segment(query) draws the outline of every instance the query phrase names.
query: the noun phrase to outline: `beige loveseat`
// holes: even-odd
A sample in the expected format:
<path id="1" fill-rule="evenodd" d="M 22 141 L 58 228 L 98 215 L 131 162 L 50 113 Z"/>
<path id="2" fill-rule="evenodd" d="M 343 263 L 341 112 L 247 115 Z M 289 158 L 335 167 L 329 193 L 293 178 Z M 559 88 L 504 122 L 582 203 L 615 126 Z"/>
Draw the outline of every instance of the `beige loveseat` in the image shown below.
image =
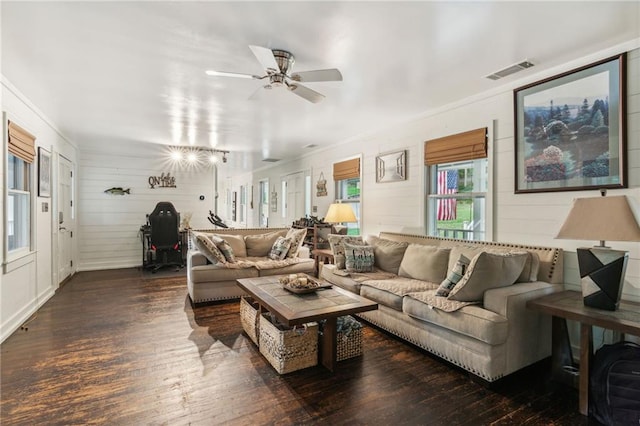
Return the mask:
<path id="1" fill-rule="evenodd" d="M 193 304 L 240 297 L 245 294 L 236 284 L 237 279 L 292 273 L 314 273 L 314 261 L 310 258 L 308 248 L 300 247 L 295 257 L 278 260 L 272 260 L 267 257 L 274 236 L 286 236 L 288 228 L 246 228 L 239 229 L 196 230 L 191 233 L 215 234 L 224 239 L 232 248 L 237 261 L 233 264 L 212 264 L 195 246 L 192 235 L 189 249 L 187 255 L 187 279 L 188 293 Z"/>
<path id="2" fill-rule="evenodd" d="M 437 268 L 449 275 L 458 253 L 465 252 L 470 259 L 480 250 L 489 252 L 524 251 L 537 255 L 524 254 L 540 261 L 534 277 L 505 287 L 488 289 L 482 293 L 481 300 L 474 304 L 460 303 L 449 310 L 447 298 L 434 296 L 444 273 L 438 272 L 432 282 L 412 278 L 409 267 L 400 267 L 398 271 L 388 272 L 391 250 L 375 248 L 376 268 L 372 273 L 349 273 L 337 269 L 335 265 L 324 265 L 320 275 L 331 283 L 379 303 L 379 310 L 359 314 L 363 319 L 408 341 L 462 368 L 487 381 L 491 382 L 551 355 L 550 318 L 526 309 L 527 300 L 562 290 L 562 249 L 490 242 L 481 242 L 382 232 L 376 240 L 399 242 L 437 247 L 441 255 L 438 266 L 433 263 L 435 258 L 413 259 L 413 275 L 429 276 L 431 272 L 424 268 Z M 437 249 L 414 246 L 411 251 L 415 255 L 421 251 Z M 380 261 L 387 271 L 379 269 Z M 402 256 L 409 253 L 408 248 Z"/>

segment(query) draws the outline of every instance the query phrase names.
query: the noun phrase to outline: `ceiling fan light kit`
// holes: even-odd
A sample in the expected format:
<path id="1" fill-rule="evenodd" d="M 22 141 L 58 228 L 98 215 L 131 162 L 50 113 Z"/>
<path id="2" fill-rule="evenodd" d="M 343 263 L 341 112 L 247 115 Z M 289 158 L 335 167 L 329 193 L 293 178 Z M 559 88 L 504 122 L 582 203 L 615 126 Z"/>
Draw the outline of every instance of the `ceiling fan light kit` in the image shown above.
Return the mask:
<path id="1" fill-rule="evenodd" d="M 259 46 L 252 45 L 248 46 L 266 71 L 264 76 L 212 70 L 207 70 L 206 74 L 210 76 L 225 77 L 233 77 L 251 79 L 268 79 L 268 83 L 258 90 L 264 89 L 268 90 L 279 87 L 285 87 L 290 91 L 308 101 L 314 103 L 320 102 L 325 96 L 305 86 L 298 84 L 302 82 L 342 81 L 342 75 L 338 69 L 327 69 L 302 72 L 290 75 L 290 70 L 295 62 L 295 58 L 293 54 L 287 51 L 279 49 L 270 49 Z M 250 100 L 254 98 L 255 94 L 250 97 Z"/>

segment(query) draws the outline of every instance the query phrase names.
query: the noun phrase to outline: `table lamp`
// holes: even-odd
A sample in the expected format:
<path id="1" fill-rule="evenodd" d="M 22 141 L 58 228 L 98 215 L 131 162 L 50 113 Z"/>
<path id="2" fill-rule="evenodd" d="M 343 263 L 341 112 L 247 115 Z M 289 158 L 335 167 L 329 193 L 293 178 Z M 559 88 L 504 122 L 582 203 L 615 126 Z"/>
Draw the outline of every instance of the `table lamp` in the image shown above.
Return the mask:
<path id="1" fill-rule="evenodd" d="M 326 222 L 335 224 L 334 226 L 336 233 L 341 234 L 346 230 L 346 226 L 343 226 L 342 223 L 350 223 L 357 222 L 357 219 L 352 208 L 350 204 L 344 204 L 340 202 L 335 203 L 331 204 L 324 219 Z"/>
<path id="2" fill-rule="evenodd" d="M 606 196 L 606 190 L 601 190 L 602 197 L 582 198 L 574 199 L 572 207 L 556 238 L 565 239 L 590 240 L 600 241 L 600 245 L 589 248 L 577 248 L 577 253 L 584 305 L 591 307 L 612 311 L 617 311 L 621 295 L 628 258 L 628 252 L 612 249 L 605 246 L 605 241 L 640 241 L 640 227 L 631 209 L 626 196 Z"/>

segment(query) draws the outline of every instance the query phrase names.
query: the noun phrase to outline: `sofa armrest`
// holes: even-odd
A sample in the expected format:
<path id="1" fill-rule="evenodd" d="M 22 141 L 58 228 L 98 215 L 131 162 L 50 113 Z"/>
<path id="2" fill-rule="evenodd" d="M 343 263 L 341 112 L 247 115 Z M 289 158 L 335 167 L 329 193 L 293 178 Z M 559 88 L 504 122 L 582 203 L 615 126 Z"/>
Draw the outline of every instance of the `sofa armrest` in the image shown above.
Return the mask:
<path id="1" fill-rule="evenodd" d="M 203 254 L 198 251 L 194 249 L 188 251 L 187 258 L 187 263 L 188 267 L 198 266 L 202 266 L 207 264 L 207 259 Z"/>
<path id="2" fill-rule="evenodd" d="M 534 282 L 520 283 L 505 287 L 487 290 L 484 294 L 484 301 L 483 299 L 484 308 L 508 318 L 516 314 L 518 309 L 525 309 L 526 301 L 563 290 L 563 286 L 540 281 Z"/>
<path id="3" fill-rule="evenodd" d="M 307 246 L 303 246 L 299 248 L 297 255 L 297 257 L 302 258 L 310 258 L 310 250 Z"/>

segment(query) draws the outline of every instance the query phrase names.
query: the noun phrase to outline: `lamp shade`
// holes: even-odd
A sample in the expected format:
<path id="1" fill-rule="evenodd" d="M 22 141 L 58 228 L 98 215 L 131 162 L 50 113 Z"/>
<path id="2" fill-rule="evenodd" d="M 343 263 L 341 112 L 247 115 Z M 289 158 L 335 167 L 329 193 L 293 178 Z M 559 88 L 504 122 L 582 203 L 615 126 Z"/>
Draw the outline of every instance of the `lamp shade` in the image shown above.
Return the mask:
<path id="1" fill-rule="evenodd" d="M 352 208 L 350 204 L 336 203 L 330 204 L 330 206 L 324 220 L 329 223 L 346 223 L 357 222 L 357 219 Z"/>
<path id="2" fill-rule="evenodd" d="M 571 209 L 556 237 L 560 239 L 593 240 L 598 241 L 640 241 L 640 228 L 629 205 L 626 196 L 600 196 L 602 197 L 582 198 L 575 199 Z"/>

